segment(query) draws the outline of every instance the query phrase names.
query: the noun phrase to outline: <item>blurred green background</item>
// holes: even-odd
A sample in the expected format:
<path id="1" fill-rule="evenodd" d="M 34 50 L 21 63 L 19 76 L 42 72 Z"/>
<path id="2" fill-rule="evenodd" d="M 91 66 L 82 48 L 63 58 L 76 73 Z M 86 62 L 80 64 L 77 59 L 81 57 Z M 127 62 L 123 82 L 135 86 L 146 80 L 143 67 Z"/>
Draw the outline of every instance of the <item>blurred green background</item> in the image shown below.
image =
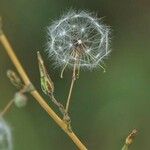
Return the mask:
<path id="1" fill-rule="evenodd" d="M 43 56 L 51 76 L 55 84 L 57 96 L 64 105 L 66 99 L 71 77 L 71 71 L 66 71 L 64 80 L 59 78 L 60 70 L 53 68 L 44 51 L 46 42 L 46 27 L 55 19 L 59 18 L 59 16 L 70 8 L 74 9 L 87 10 L 96 12 L 99 17 L 104 17 L 104 22 L 112 27 L 112 51 L 111 55 L 105 62 L 107 71 L 104 74 L 100 68 L 93 72 L 86 71 L 82 71 L 80 77 L 75 86 L 71 104 L 71 117 L 74 130 L 88 148 L 90 150 L 121 150 L 125 138 L 133 128 L 137 128 L 139 132 L 137 137 L 130 150 L 150 150 L 150 144 L 149 140 L 150 136 L 150 73 L 149 65 L 150 59 L 150 1 L 142 0 L 79 0 L 0 0 L 0 14 L 3 18 L 3 28 L 20 60 L 30 77 L 36 87 L 40 90 L 39 74 L 36 55 L 36 51 L 40 50 Z M 13 138 L 14 150 L 76 150 L 77 148 L 65 134 L 45 112 L 30 95 L 27 107 L 20 109 L 13 107 L 9 113 L 4 116 L 11 127 Z M 2 46 L 0 44 L 0 109 L 2 110 L 13 96 L 16 90 L 11 84 L 6 76 L 6 69 L 15 69 Z M 50 101 L 50 105 L 57 111 L 54 105 Z M 49 99 L 41 92 L 44 97 L 49 101 Z"/>

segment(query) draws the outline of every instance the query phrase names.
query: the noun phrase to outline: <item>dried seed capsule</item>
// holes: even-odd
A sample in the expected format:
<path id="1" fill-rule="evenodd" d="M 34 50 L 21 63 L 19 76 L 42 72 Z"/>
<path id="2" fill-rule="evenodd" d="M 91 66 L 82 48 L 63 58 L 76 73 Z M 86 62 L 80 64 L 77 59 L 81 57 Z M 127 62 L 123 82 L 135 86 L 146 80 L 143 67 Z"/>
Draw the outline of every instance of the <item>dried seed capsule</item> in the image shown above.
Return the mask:
<path id="1" fill-rule="evenodd" d="M 132 144 L 134 139 L 137 134 L 137 130 L 135 129 L 133 130 L 132 131 L 128 136 L 126 139 L 125 143 L 128 145 L 131 145 Z"/>

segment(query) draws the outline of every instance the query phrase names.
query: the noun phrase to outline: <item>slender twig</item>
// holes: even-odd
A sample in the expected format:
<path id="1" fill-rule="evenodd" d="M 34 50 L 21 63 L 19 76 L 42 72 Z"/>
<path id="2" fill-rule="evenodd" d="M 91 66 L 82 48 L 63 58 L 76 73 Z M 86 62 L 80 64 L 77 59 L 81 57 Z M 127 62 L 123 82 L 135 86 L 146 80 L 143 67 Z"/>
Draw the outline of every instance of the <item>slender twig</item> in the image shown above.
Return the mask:
<path id="1" fill-rule="evenodd" d="M 70 132 L 68 129 L 67 124 L 61 119 L 58 116 L 51 108 L 41 96 L 36 89 L 35 90 L 31 92 L 31 94 L 40 105 L 49 115 L 60 127 L 61 128 L 63 129 L 76 145 L 80 150 L 87 150 L 87 149 L 82 143 L 79 139 L 74 133 L 75 132 Z M 27 86 L 32 84 L 28 77 L 16 55 L 7 38 L 3 32 L 2 33 L 2 29 L 0 29 L 1 33 L 0 31 L 0 41 L 4 47 L 10 58 L 12 62 L 16 68 L 20 76 L 24 82 Z"/>
<path id="2" fill-rule="evenodd" d="M 75 54 L 75 60 L 73 70 L 72 78 L 70 87 L 68 96 L 66 106 L 66 110 L 65 108 L 66 112 L 68 112 L 70 101 L 73 88 L 76 78 L 76 69 L 77 65 L 76 67 L 77 63 L 76 65 L 77 51 Z"/>
<path id="3" fill-rule="evenodd" d="M 12 105 L 13 105 L 14 101 L 14 99 L 12 99 L 12 100 L 8 102 L 8 103 L 4 108 L 2 112 L 0 112 L 0 117 L 4 116 L 9 110 Z"/>

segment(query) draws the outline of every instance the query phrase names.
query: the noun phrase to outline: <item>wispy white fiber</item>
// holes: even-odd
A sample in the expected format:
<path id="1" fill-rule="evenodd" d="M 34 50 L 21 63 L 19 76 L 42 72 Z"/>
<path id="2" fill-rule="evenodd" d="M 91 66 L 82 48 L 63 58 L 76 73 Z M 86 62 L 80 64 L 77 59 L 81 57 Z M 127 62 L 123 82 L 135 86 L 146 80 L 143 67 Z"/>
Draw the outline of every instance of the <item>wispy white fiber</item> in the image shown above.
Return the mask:
<path id="1" fill-rule="evenodd" d="M 13 149 L 12 146 L 13 148 L 12 143 L 12 137 L 10 128 L 4 120 L 3 118 L 0 118 L 0 150 L 12 150 Z"/>
<path id="2" fill-rule="evenodd" d="M 48 27 L 48 35 L 47 52 L 49 56 L 53 59 L 54 59 L 56 65 L 59 66 L 63 66 L 67 63 L 68 65 L 72 67 L 76 62 L 77 64 L 76 65 L 81 67 L 82 68 L 86 68 L 91 69 L 97 67 L 102 61 L 110 52 L 110 28 L 103 24 L 102 20 L 95 17 L 90 13 L 89 12 L 81 11 L 80 12 L 76 11 L 73 11 L 69 12 L 57 21 L 55 21 L 52 25 Z M 75 52 L 77 52 L 78 56 L 74 55 Z"/>

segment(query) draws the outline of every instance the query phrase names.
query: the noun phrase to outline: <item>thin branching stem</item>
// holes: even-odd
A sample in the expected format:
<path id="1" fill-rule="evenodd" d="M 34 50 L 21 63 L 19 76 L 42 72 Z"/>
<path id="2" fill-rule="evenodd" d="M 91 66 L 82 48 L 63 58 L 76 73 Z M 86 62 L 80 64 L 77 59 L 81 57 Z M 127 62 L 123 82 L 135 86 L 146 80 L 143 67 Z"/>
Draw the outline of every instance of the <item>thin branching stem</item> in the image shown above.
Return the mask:
<path id="1" fill-rule="evenodd" d="M 12 100 L 8 102 L 8 103 L 4 108 L 2 112 L 0 112 L 0 117 L 4 116 L 9 110 L 12 105 L 13 105 L 14 101 L 14 99 L 12 99 Z"/>
<path id="2" fill-rule="evenodd" d="M 74 64 L 72 78 L 71 83 L 68 96 L 66 106 L 66 110 L 65 108 L 66 112 L 68 112 L 70 101 L 72 93 L 73 88 L 76 78 L 76 68 L 77 68 L 76 64 L 77 66 L 76 62 L 77 56 L 77 52 L 75 52 L 75 63 Z"/>
<path id="3" fill-rule="evenodd" d="M 30 92 L 31 94 L 40 105 L 47 113 L 56 123 L 60 128 L 62 128 L 65 132 L 72 140 L 80 150 L 87 150 L 87 149 L 79 139 L 74 133 L 75 132 L 70 132 L 67 127 L 67 124 L 58 116 L 46 102 L 41 96 L 37 90 L 35 89 L 34 91 Z M 21 64 L 16 55 L 7 38 L 3 32 L 2 33 L 2 29 L 0 29 L 1 30 L 0 35 L 0 41 L 4 47 L 10 58 L 12 62 L 16 68 L 20 76 L 24 82 L 27 86 L 32 84 L 27 75 Z"/>

